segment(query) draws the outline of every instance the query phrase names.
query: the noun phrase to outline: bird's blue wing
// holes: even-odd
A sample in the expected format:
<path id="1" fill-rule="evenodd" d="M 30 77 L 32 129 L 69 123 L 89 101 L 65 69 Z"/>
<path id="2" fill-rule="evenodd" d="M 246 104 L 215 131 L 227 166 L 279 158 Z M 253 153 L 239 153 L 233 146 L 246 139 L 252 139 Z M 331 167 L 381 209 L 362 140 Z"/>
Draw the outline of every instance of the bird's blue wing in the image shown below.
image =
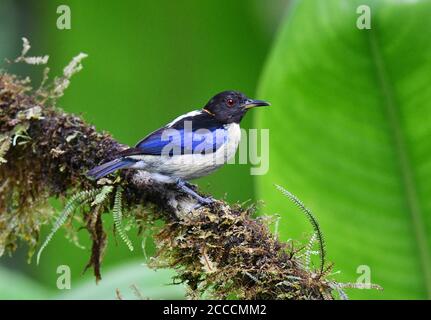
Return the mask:
<path id="1" fill-rule="evenodd" d="M 137 144 L 135 148 L 137 154 L 160 155 L 164 154 L 165 155 L 196 154 L 206 154 L 214 152 L 224 144 L 227 140 L 227 131 L 222 127 L 204 128 L 200 128 L 196 130 L 191 130 L 183 128 L 174 128 L 170 127 L 160 129 L 152 133 Z"/>
<path id="2" fill-rule="evenodd" d="M 212 153 L 224 145 L 228 138 L 228 133 L 223 123 L 219 122 L 216 118 L 206 112 L 198 111 L 194 111 L 176 119 L 164 127 L 157 130 L 150 134 L 142 140 L 134 147 L 120 152 L 119 155 L 124 157 L 136 155 L 169 155 L 192 154 L 205 154 Z"/>

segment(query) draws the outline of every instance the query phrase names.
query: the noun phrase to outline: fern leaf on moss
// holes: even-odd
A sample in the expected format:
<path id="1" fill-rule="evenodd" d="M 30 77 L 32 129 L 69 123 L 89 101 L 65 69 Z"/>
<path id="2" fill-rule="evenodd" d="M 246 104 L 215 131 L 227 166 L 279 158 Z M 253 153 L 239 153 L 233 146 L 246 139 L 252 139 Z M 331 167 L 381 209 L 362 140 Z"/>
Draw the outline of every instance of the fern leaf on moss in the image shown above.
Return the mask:
<path id="1" fill-rule="evenodd" d="M 99 193 L 95 196 L 94 200 L 91 204 L 91 206 L 95 206 L 100 204 L 104 202 L 109 194 L 113 191 L 113 186 L 109 185 L 107 185 L 102 188 Z"/>
<path id="2" fill-rule="evenodd" d="M 325 248 L 325 244 L 322 232 L 319 224 L 317 220 L 309 209 L 293 194 L 287 190 L 280 186 L 276 184 L 276 188 L 287 197 L 304 212 L 307 217 L 312 225 L 318 240 L 320 256 L 320 274 L 324 273 L 325 258 L 326 256 Z"/>
<path id="3" fill-rule="evenodd" d="M 314 251 L 313 250 L 313 246 L 316 240 L 317 236 L 316 232 L 314 232 L 309 241 L 306 247 L 305 255 L 304 260 L 305 265 L 307 269 L 310 269 L 311 263 L 311 255 L 316 252 Z"/>
<path id="4" fill-rule="evenodd" d="M 58 230 L 66 221 L 69 216 L 79 207 L 84 204 L 94 199 L 101 191 L 100 189 L 93 189 L 91 190 L 87 190 L 74 194 L 71 198 L 67 203 L 62 212 L 56 221 L 50 233 L 47 237 L 37 253 L 37 257 L 36 261 L 39 265 L 40 258 L 43 251 L 49 243 L 54 235 Z"/>
<path id="5" fill-rule="evenodd" d="M 123 190 L 122 190 L 121 186 L 118 186 L 116 191 L 113 210 L 113 216 L 115 227 L 120 237 L 127 246 L 131 252 L 135 249 L 134 248 L 130 240 L 127 236 L 123 228 L 122 223 L 122 194 Z"/>

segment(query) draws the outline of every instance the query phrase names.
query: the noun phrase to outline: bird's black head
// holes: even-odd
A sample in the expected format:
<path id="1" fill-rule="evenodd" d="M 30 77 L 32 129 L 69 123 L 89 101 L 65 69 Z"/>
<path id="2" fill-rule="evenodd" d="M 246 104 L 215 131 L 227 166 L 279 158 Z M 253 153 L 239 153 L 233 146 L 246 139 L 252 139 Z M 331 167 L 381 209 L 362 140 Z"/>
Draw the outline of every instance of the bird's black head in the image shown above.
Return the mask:
<path id="1" fill-rule="evenodd" d="M 203 109 L 207 112 L 215 117 L 219 121 L 223 123 L 240 123 L 243 117 L 249 109 L 253 107 L 264 106 L 269 106 L 269 103 L 261 100 L 254 100 L 247 97 L 240 92 L 234 91 L 224 91 L 214 96 L 206 105 Z"/>

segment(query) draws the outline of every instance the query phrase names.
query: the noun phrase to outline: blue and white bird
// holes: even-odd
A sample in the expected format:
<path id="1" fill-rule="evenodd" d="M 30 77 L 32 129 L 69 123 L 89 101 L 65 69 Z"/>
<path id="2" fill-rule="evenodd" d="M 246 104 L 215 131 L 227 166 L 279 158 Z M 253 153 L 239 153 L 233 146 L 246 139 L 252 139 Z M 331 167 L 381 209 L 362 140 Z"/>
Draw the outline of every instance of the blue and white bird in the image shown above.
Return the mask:
<path id="1" fill-rule="evenodd" d="M 213 172 L 229 161 L 235 154 L 241 138 L 240 123 L 244 116 L 250 108 L 261 106 L 269 106 L 268 102 L 250 99 L 240 92 L 234 91 L 225 91 L 216 95 L 207 103 L 203 109 L 190 112 L 178 117 L 165 126 L 151 133 L 133 147 L 120 152 L 115 159 L 94 168 L 88 172 L 88 176 L 93 179 L 99 179 L 120 169 L 132 169 L 143 170 L 149 173 L 152 179 L 160 183 L 175 183 L 183 191 L 196 199 L 202 204 L 208 204 L 212 202 L 212 198 L 204 198 L 195 192 L 187 181 L 193 179 L 205 176 Z"/>

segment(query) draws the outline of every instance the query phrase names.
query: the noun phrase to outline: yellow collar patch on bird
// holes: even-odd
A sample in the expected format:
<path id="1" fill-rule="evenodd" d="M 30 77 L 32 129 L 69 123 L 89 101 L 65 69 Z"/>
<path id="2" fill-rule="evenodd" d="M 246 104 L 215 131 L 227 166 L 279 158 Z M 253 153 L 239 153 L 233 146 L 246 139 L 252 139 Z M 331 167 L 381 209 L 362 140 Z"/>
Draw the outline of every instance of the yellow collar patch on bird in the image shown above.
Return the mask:
<path id="1" fill-rule="evenodd" d="M 207 113 L 211 115 L 211 116 L 215 116 L 215 114 L 204 108 L 202 110 Z"/>

